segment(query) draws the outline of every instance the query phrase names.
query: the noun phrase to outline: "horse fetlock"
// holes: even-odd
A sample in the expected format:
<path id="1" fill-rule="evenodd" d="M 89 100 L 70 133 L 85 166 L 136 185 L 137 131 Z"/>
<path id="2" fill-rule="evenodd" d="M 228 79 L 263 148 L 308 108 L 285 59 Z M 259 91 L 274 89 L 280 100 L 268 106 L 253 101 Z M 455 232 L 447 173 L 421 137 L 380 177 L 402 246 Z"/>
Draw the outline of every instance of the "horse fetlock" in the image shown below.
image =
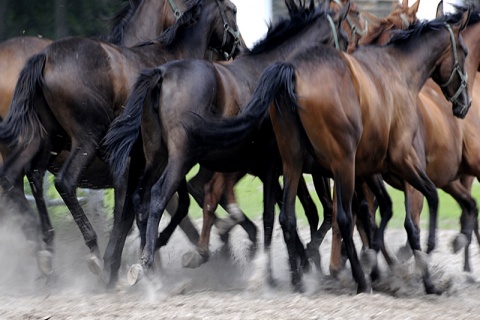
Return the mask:
<path id="1" fill-rule="evenodd" d="M 453 253 L 457 253 L 468 244 L 468 239 L 466 235 L 462 233 L 459 233 L 452 242 L 452 247 Z"/>
<path id="2" fill-rule="evenodd" d="M 245 217 L 243 213 L 237 204 L 228 204 L 226 207 L 227 211 L 232 219 L 238 223 L 239 223 L 245 220 Z"/>
<path id="3" fill-rule="evenodd" d="M 361 261 L 362 268 L 366 274 L 370 274 L 373 269 L 377 266 L 377 253 L 375 250 L 371 249 L 365 249 L 367 250 L 362 250 L 360 258 L 360 263 Z"/>
<path id="4" fill-rule="evenodd" d="M 36 253 L 37 261 L 39 267 L 42 273 L 47 276 L 53 274 L 53 256 L 52 252 L 45 250 L 41 250 Z"/>
<path id="5" fill-rule="evenodd" d="M 397 252 L 396 255 L 399 261 L 405 262 L 409 260 L 413 255 L 413 252 L 410 246 L 409 245 L 405 245 L 405 246 L 400 247 Z"/>
<path id="6" fill-rule="evenodd" d="M 416 267 L 420 270 L 427 270 L 430 262 L 430 256 L 426 253 L 419 250 L 415 250 L 414 252 Z"/>
<path id="7" fill-rule="evenodd" d="M 217 219 L 216 223 L 215 224 L 218 230 L 219 235 L 223 235 L 229 232 L 237 223 L 232 217 L 228 217 L 224 219 Z"/>

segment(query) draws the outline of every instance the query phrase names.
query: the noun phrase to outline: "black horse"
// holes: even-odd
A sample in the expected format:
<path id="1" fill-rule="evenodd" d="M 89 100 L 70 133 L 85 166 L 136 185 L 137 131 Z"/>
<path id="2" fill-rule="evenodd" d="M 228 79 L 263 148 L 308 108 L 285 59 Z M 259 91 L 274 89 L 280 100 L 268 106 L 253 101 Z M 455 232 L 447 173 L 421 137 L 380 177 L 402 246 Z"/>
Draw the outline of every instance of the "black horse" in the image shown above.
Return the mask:
<path id="1" fill-rule="evenodd" d="M 75 195 L 81 173 L 97 158 L 102 156 L 98 145 L 113 119 L 123 111 L 123 105 L 132 88 L 138 72 L 143 68 L 157 66 L 169 60 L 181 58 L 202 58 L 209 47 L 218 48 L 228 54 L 238 51 L 238 35 L 235 18 L 236 7 L 228 0 L 187 0 L 185 9 L 178 4 L 177 13 L 178 20 L 157 39 L 129 48 L 114 45 L 86 38 L 71 38 L 55 42 L 30 60 L 22 71 L 9 113 L 1 126 L 0 140 L 11 145 L 15 149 L 0 171 L 3 189 L 13 193 L 11 182 L 16 180 L 26 168 L 42 177 L 52 162 L 51 154 L 58 154 L 65 149 L 70 152 L 56 174 L 55 185 L 78 225 L 92 256 L 90 260 L 101 267 L 100 253 L 95 232 L 81 208 Z M 134 168 L 129 174 L 136 177 L 129 180 L 125 205 L 120 201 L 115 202 L 114 225 L 104 257 L 103 279 L 110 285 L 116 281 L 122 251 L 126 236 L 133 222 L 131 193 L 138 179 Z M 115 190 L 122 190 L 125 184 L 123 176 L 113 176 Z"/>

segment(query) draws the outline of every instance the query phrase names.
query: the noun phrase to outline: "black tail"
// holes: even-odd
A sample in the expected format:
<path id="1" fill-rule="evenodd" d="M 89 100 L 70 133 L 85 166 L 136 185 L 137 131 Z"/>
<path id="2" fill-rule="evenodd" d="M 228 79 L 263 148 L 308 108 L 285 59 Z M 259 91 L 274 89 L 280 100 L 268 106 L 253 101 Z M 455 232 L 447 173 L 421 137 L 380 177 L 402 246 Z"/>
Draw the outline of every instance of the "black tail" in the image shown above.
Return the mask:
<path id="1" fill-rule="evenodd" d="M 8 113 L 4 121 L 0 123 L 0 141 L 6 145 L 13 146 L 19 143 L 20 138 L 23 144 L 29 144 L 35 137 L 42 136 L 45 130 L 39 118 L 34 106 L 35 97 L 37 93 L 41 88 L 43 84 L 43 71 L 46 59 L 46 56 L 43 52 L 30 58 L 22 70 L 18 79 Z"/>
<path id="2" fill-rule="evenodd" d="M 286 63 L 275 63 L 267 68 L 262 75 L 250 101 L 240 114 L 237 117 L 216 119 L 206 119 L 199 117 L 197 119 L 198 125 L 201 125 L 202 130 L 193 134 L 202 147 L 212 150 L 225 149 L 232 148 L 247 141 L 255 131 L 257 125 L 260 125 L 267 115 L 268 110 L 271 103 L 280 101 L 286 98 L 290 101 L 296 102 L 295 85 L 295 70 L 292 64 Z"/>
<path id="3" fill-rule="evenodd" d="M 116 176 L 122 176 L 126 169 L 127 164 L 130 152 L 140 133 L 142 114 L 144 105 L 149 97 L 153 100 L 151 105 L 156 106 L 163 79 L 163 73 L 161 69 L 155 68 L 142 72 L 135 84 L 134 88 L 126 103 L 125 109 L 121 114 L 111 125 L 102 143 L 108 156 L 108 161 L 112 170 L 112 173 Z"/>

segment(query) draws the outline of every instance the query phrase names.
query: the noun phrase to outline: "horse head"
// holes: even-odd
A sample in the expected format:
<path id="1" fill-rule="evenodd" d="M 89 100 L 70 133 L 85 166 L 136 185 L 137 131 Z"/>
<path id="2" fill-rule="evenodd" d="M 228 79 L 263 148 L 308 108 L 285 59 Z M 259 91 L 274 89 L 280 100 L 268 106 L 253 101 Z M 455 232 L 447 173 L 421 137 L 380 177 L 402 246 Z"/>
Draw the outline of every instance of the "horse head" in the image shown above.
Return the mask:
<path id="1" fill-rule="evenodd" d="M 220 15 L 217 15 L 214 31 L 209 45 L 224 56 L 226 60 L 237 55 L 246 50 L 246 46 L 240 33 L 236 19 L 237 7 L 229 0 L 205 0 L 204 7 L 211 8 L 208 10 L 219 10 Z"/>
<path id="2" fill-rule="evenodd" d="M 466 12 L 460 13 L 461 17 L 458 21 L 451 23 L 447 22 L 445 25 L 445 30 L 448 34 L 451 44 L 440 59 L 432 76 L 432 77 L 440 86 L 445 96 L 452 104 L 453 113 L 456 117 L 463 118 L 466 116 L 471 104 L 471 100 L 467 88 L 468 76 L 465 70 L 465 61 L 468 51 L 461 38 L 460 33 L 467 25 L 470 13 L 470 9 Z"/>
<path id="3" fill-rule="evenodd" d="M 408 7 L 408 0 L 404 0 L 401 4 L 394 8 L 390 14 L 384 19 L 376 19 L 367 13 L 363 15 L 371 18 L 367 19 L 375 21 L 373 26 L 369 28 L 368 33 L 360 38 L 357 45 L 360 46 L 368 44 L 372 44 L 381 45 L 387 43 L 390 39 L 394 30 L 405 30 L 418 21 L 416 15 L 419 6 L 420 0 L 418 0 L 410 7 Z"/>

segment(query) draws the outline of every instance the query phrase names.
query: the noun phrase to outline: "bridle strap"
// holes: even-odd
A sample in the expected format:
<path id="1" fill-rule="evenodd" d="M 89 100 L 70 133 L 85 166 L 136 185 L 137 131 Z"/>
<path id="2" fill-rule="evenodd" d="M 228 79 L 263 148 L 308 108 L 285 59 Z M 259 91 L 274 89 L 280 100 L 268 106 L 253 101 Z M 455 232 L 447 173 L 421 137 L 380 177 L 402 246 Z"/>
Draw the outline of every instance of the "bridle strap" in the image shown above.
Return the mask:
<path id="1" fill-rule="evenodd" d="M 340 50 L 339 40 L 338 37 L 338 33 L 333 20 L 330 15 L 327 14 L 327 19 L 332 29 L 333 34 L 334 38 L 335 46 L 337 50 Z"/>
<path id="2" fill-rule="evenodd" d="M 222 42 L 221 46 L 216 49 L 222 49 L 223 47 L 226 43 L 228 34 L 230 33 L 233 36 L 234 40 L 234 44 L 230 53 L 225 53 L 225 59 L 227 60 L 231 58 L 234 53 L 239 43 L 240 35 L 240 34 L 239 30 L 235 30 L 228 24 L 225 11 L 222 8 L 219 0 L 215 0 L 219 8 L 221 15 L 223 23 L 224 29 L 224 33 Z"/>
<path id="3" fill-rule="evenodd" d="M 174 1 L 175 0 L 169 0 L 169 3 L 173 11 L 174 15 L 174 16 L 177 22 L 182 16 L 183 16 L 184 12 L 180 11 L 176 5 Z"/>
<path id="4" fill-rule="evenodd" d="M 446 97 L 450 102 L 460 104 L 460 103 L 457 99 L 460 95 L 460 94 L 466 90 L 468 79 L 468 73 L 463 74 L 460 68 L 457 51 L 455 38 L 453 32 L 450 25 L 446 24 L 446 27 L 449 32 L 451 41 L 452 43 L 454 59 L 454 65 L 450 76 L 447 82 L 439 86 L 446 87 L 452 82 L 456 73 L 460 77 L 461 83 L 455 94 L 451 97 Z"/>

